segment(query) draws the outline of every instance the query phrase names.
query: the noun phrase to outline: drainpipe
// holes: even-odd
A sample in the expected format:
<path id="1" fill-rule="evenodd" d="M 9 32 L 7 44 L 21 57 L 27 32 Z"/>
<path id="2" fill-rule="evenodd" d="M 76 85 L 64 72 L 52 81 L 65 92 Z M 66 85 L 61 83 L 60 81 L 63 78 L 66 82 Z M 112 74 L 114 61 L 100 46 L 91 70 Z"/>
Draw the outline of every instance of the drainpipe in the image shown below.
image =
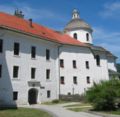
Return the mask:
<path id="1" fill-rule="evenodd" d="M 59 83 L 59 100 L 60 98 L 61 91 L 60 88 L 60 48 L 63 46 L 61 45 L 59 46 L 58 47 L 58 71 Z"/>

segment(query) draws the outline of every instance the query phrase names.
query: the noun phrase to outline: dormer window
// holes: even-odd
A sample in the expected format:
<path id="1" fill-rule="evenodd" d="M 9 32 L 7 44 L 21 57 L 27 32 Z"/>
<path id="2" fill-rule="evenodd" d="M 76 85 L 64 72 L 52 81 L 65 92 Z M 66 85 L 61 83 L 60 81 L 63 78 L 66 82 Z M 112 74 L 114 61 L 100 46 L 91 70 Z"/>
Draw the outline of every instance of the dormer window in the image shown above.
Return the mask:
<path id="1" fill-rule="evenodd" d="M 73 37 L 76 39 L 77 39 L 77 33 L 74 33 Z"/>
<path id="2" fill-rule="evenodd" d="M 89 33 L 87 33 L 86 36 L 86 40 L 89 41 Z"/>

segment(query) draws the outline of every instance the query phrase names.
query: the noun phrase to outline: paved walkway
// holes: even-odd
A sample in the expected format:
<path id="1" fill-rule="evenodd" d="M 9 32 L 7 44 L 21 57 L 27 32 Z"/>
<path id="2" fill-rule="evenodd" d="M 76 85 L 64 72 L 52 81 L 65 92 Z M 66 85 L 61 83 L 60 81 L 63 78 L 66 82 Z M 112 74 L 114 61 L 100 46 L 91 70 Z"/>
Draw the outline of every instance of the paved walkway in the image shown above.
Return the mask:
<path id="1" fill-rule="evenodd" d="M 70 111 L 65 108 L 62 107 L 65 106 L 65 105 L 61 104 L 59 105 L 39 105 L 25 106 L 24 107 L 32 108 L 41 109 L 46 111 L 50 113 L 55 117 L 102 117 L 102 116 L 90 114 L 91 113 L 81 112 L 76 112 Z M 65 104 L 67 105 L 69 104 Z"/>

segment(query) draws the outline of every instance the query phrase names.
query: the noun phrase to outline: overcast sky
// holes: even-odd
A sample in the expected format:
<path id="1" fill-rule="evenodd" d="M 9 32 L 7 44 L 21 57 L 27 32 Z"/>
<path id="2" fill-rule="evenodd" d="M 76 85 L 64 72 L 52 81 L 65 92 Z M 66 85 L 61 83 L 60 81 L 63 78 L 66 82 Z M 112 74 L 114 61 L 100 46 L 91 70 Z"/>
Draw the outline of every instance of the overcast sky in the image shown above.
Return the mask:
<path id="1" fill-rule="evenodd" d="M 88 24 L 90 24 L 94 31 L 93 34 L 93 38 L 94 44 L 96 44 L 104 47 L 111 51 L 112 53 L 120 58 L 120 0 L 0 0 L 0 11 L 6 12 L 12 14 L 14 13 L 14 10 L 18 8 L 18 9 L 22 10 L 24 14 L 26 19 L 32 18 L 34 20 L 33 21 L 56 30 L 63 30 L 65 25 L 70 21 L 71 17 L 72 10 L 75 8 L 79 10 L 80 14 L 80 18 L 84 19 Z M 120 62 L 120 59 L 118 59 L 118 62 Z"/>

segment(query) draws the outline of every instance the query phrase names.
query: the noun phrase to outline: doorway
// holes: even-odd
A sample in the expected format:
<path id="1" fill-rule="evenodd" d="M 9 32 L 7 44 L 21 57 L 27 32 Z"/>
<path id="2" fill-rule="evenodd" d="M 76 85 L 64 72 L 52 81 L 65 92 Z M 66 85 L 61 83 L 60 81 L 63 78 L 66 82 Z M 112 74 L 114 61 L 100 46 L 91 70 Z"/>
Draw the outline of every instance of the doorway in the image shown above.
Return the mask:
<path id="1" fill-rule="evenodd" d="M 28 100 L 29 104 L 37 104 L 38 91 L 39 90 L 33 88 L 29 90 L 28 93 Z"/>

